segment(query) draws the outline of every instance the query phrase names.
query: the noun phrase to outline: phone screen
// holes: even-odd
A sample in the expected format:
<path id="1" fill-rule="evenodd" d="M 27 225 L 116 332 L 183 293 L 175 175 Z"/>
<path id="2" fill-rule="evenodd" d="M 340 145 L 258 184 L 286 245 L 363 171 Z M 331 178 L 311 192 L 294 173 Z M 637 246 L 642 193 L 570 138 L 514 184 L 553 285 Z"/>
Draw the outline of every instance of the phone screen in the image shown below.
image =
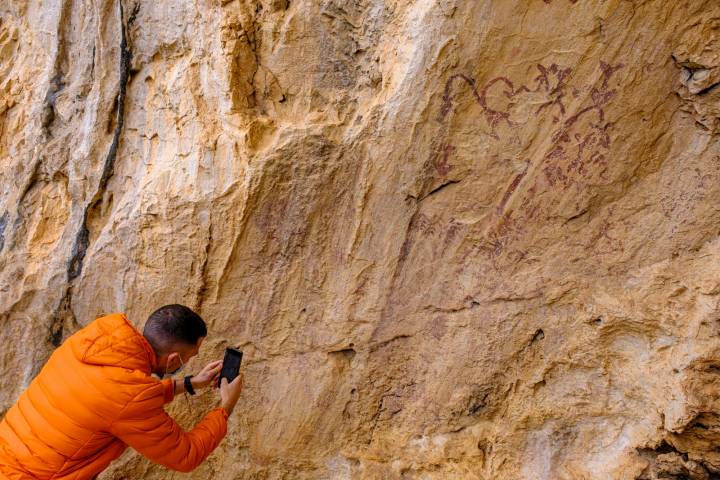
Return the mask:
<path id="1" fill-rule="evenodd" d="M 218 388 L 222 378 L 227 378 L 228 382 L 230 382 L 238 376 L 243 354 L 241 351 L 228 347 L 225 352 L 222 368 L 217 381 Z"/>

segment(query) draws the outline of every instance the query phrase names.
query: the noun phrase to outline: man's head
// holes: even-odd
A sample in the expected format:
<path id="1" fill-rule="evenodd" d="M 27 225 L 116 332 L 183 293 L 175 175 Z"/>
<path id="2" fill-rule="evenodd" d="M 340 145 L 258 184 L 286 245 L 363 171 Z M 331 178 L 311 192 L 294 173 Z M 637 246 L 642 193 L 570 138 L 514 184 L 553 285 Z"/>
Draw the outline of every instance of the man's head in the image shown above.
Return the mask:
<path id="1" fill-rule="evenodd" d="M 202 318 L 189 308 L 178 304 L 172 304 L 161 307 L 150 315 L 144 327 L 143 334 L 155 351 L 157 359 L 157 368 L 151 373 L 155 373 L 162 377 L 167 372 L 174 373 L 198 353 L 200 346 L 207 333 L 206 325 Z"/>

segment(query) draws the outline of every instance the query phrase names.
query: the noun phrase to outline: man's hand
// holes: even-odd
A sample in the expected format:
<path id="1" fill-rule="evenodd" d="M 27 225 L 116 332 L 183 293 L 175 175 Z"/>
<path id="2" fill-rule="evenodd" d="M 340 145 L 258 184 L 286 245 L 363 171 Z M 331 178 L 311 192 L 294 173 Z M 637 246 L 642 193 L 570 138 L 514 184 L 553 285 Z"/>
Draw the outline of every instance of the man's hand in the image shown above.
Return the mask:
<path id="1" fill-rule="evenodd" d="M 239 374 L 232 382 L 228 383 L 227 378 L 223 377 L 221 380 L 220 388 L 221 404 L 228 414 L 231 414 L 237 402 L 243 387 L 243 374 Z"/>
<path id="2" fill-rule="evenodd" d="M 191 383 L 194 389 L 203 388 L 215 384 L 222 368 L 222 360 L 218 360 L 208 364 L 197 374 L 191 378 Z"/>

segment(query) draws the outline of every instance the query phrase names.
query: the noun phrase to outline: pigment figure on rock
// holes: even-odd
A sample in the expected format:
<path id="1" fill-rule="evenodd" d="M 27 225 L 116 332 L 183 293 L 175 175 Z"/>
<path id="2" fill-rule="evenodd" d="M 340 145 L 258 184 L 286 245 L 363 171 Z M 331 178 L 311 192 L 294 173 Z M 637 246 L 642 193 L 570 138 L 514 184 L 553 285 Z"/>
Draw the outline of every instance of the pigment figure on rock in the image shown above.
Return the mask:
<path id="1" fill-rule="evenodd" d="M 176 471 L 189 472 L 201 464 L 223 439 L 227 431 L 227 423 L 242 390 L 242 374 L 228 382 L 220 360 L 209 363 L 196 375 L 187 375 L 185 381 L 162 377 L 178 373 L 190 359 L 197 354 L 207 334 L 205 322 L 192 309 L 174 303 L 160 308 L 150 315 L 141 334 L 122 312 L 100 317 L 68 338 L 51 356 L 41 371 L 6 414 L 0 426 L 0 479 L 93 479 L 129 446 L 151 460 Z M 196 389 L 218 386 L 222 405 L 212 409 L 190 432 L 185 432 L 162 408 L 179 393 L 186 391 L 194 396 Z"/>

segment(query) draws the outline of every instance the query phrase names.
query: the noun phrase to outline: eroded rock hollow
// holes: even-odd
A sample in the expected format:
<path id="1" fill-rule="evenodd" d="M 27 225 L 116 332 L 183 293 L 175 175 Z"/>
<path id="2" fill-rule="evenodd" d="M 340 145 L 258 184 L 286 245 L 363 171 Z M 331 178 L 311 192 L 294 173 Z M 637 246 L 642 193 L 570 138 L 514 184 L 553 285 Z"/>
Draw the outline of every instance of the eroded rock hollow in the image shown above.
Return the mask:
<path id="1" fill-rule="evenodd" d="M 212 331 L 190 371 L 221 356 L 226 345 L 239 345 L 245 353 L 246 388 L 223 443 L 189 479 L 593 479 L 720 478 L 720 144 L 720 4 L 706 1 L 546 0 L 260 0 L 256 1 L 10 0 L 0 3 L 0 414 L 7 410 L 62 340 L 103 313 L 124 311 L 139 327 L 153 309 L 168 303 L 184 303 L 202 314 Z M 128 451 L 101 478 L 177 478 Z M 174 401 L 169 412 L 189 429 L 217 400 L 211 393 Z"/>

